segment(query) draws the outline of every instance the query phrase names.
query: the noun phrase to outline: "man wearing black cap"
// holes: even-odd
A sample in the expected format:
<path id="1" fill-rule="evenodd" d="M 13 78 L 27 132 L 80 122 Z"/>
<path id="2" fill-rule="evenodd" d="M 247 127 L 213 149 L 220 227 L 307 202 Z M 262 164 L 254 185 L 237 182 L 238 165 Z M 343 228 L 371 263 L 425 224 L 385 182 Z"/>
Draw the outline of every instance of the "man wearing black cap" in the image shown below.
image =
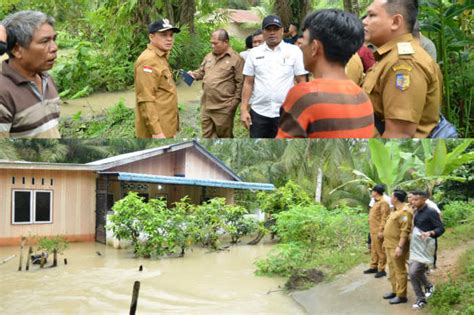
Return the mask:
<path id="1" fill-rule="evenodd" d="M 251 138 L 273 138 L 277 135 L 281 107 L 289 91 L 293 86 L 296 78 L 297 83 L 304 82 L 307 73 L 304 68 L 302 51 L 297 46 L 288 44 L 283 42 L 283 28 L 281 20 L 278 16 L 267 16 L 263 21 L 262 26 L 265 43 L 258 47 L 251 50 L 246 61 L 243 74 L 245 75 L 241 108 L 241 120 L 249 130 Z"/>
<path id="2" fill-rule="evenodd" d="M 174 34 L 180 32 L 180 29 L 171 25 L 167 19 L 163 19 L 150 24 L 148 29 L 150 42 L 146 49 L 140 56 L 135 64 L 136 110 L 136 134 L 137 138 L 173 138 L 176 134 L 179 128 L 179 122 L 176 85 L 173 78 L 172 71 L 167 60 L 174 43 Z"/>

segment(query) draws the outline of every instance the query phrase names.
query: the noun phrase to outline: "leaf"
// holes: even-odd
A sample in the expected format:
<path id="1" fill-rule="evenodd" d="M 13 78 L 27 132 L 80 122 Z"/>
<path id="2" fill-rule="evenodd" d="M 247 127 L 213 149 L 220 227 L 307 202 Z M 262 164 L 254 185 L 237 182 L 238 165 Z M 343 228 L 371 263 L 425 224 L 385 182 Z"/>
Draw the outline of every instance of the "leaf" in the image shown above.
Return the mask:
<path id="1" fill-rule="evenodd" d="M 471 1 L 467 1 L 467 3 L 463 4 L 455 4 L 450 6 L 444 13 L 444 18 L 449 19 L 462 14 L 465 11 L 469 11 L 474 9 L 474 3 Z"/>
<path id="2" fill-rule="evenodd" d="M 387 149 L 381 141 L 376 139 L 369 139 L 369 146 L 371 154 L 371 159 L 377 170 L 378 176 L 380 181 L 386 185 L 391 186 L 394 181 L 394 177 L 392 172 L 393 168 L 392 158 L 391 160 L 390 154 Z"/>
<path id="3" fill-rule="evenodd" d="M 438 140 L 436 145 L 435 150 L 433 157 L 428 159 L 426 162 L 426 176 L 430 176 L 443 175 L 445 169 L 447 158 L 447 154 L 446 143 L 444 139 Z"/>

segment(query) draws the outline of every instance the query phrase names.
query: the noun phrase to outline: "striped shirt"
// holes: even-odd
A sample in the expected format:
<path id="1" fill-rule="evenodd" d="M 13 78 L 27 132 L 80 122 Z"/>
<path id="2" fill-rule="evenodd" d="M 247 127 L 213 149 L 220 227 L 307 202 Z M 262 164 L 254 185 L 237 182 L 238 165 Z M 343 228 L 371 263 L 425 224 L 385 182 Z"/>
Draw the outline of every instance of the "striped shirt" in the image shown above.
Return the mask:
<path id="1" fill-rule="evenodd" d="M 29 81 L 11 67 L 8 62 L 2 62 L 2 73 L 0 73 L 0 138 L 60 138 L 59 127 L 59 107 L 60 99 L 54 83 L 51 77 L 45 73 L 41 74 L 42 84 L 42 94 L 34 82 Z"/>
<path id="2" fill-rule="evenodd" d="M 362 89 L 350 80 L 316 79 L 310 82 L 300 84 L 291 89 L 282 107 L 280 123 L 277 138 L 371 138 L 374 134 L 374 121 L 373 107 L 368 97 Z"/>

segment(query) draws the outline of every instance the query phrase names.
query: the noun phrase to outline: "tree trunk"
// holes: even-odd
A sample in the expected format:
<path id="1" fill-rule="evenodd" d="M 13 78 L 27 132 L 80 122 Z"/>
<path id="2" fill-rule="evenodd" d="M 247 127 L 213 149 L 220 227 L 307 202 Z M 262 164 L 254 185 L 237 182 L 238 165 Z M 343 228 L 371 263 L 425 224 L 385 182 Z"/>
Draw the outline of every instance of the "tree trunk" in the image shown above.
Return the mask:
<path id="1" fill-rule="evenodd" d="M 360 17 L 360 5 L 358 0 L 352 0 L 352 5 L 353 13 L 358 17 Z"/>
<path id="2" fill-rule="evenodd" d="M 353 11 L 352 0 L 343 0 L 344 9 L 345 11 L 353 13 Z"/>
<path id="3" fill-rule="evenodd" d="M 313 11 L 312 2 L 313 1 L 307 0 L 299 0 L 299 12 L 299 19 L 298 23 L 301 31 L 302 27 L 302 23 L 303 23 L 306 16 Z"/>
<path id="4" fill-rule="evenodd" d="M 282 23 L 284 27 L 289 27 L 289 25 L 292 21 L 291 20 L 292 11 L 291 6 L 291 0 L 275 0 L 274 6 L 273 9 L 277 15 L 281 18 Z"/>
<path id="5" fill-rule="evenodd" d="M 191 33 L 195 33 L 194 22 L 194 17 L 196 10 L 196 5 L 195 0 L 183 0 L 180 5 L 179 10 L 180 8 L 180 13 L 179 24 L 182 25 L 186 25 L 188 26 Z"/>
<path id="6" fill-rule="evenodd" d="M 321 168 L 318 168 L 318 172 L 316 182 L 315 201 L 319 203 L 321 203 L 322 195 L 322 188 L 323 172 Z"/>

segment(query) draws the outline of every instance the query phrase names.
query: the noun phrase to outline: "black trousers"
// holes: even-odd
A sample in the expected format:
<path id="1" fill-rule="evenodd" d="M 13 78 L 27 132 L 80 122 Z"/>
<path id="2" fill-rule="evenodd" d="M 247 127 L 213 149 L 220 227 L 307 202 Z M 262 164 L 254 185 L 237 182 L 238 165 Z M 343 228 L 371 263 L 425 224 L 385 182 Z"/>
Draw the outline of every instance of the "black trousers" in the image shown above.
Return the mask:
<path id="1" fill-rule="evenodd" d="M 250 127 L 250 138 L 275 138 L 277 134 L 278 130 L 279 122 L 279 117 L 273 118 L 266 117 L 258 114 L 251 109 L 250 112 L 252 123 Z"/>

